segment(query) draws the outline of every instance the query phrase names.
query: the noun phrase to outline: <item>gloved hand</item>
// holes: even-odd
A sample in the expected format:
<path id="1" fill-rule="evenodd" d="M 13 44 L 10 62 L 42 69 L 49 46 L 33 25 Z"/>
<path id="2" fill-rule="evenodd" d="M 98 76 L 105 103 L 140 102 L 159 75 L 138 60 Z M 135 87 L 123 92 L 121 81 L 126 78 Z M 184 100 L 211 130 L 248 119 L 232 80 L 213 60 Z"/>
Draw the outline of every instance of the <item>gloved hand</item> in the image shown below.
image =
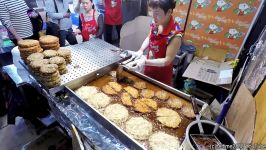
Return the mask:
<path id="1" fill-rule="evenodd" d="M 143 72 L 144 71 L 144 67 L 146 60 L 146 56 L 143 55 L 138 59 L 125 65 L 128 69 L 134 71 L 139 72 Z"/>
<path id="2" fill-rule="evenodd" d="M 132 57 L 127 60 L 121 63 L 123 64 L 127 64 L 129 62 L 134 61 L 142 57 L 140 56 L 143 56 L 143 51 L 137 51 L 125 50 L 125 51 L 128 55 L 132 55 L 130 56 Z"/>

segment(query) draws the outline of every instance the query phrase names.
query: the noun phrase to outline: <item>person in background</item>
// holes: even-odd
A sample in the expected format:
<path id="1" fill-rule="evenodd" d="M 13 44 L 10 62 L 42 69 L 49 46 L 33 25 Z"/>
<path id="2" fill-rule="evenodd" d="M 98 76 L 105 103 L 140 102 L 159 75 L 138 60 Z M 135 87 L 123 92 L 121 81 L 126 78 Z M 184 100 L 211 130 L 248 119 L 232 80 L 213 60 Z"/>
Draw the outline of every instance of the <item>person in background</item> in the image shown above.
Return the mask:
<path id="1" fill-rule="evenodd" d="M 104 0 L 105 14 L 104 14 L 105 32 L 105 41 L 111 44 L 115 44 L 114 43 L 112 40 L 112 31 L 113 27 L 115 27 L 117 32 L 118 38 L 118 42 L 120 39 L 120 33 L 122 26 L 123 19 L 122 12 L 122 0 Z"/>
<path id="2" fill-rule="evenodd" d="M 172 85 L 173 65 L 173 61 L 176 55 L 180 48 L 182 39 L 182 33 L 179 25 L 174 20 L 172 14 L 174 9 L 176 5 L 176 0 L 149 0 L 148 4 L 151 9 L 151 12 L 153 17 L 153 21 L 150 26 L 151 30 L 149 34 L 143 43 L 140 49 L 136 52 L 131 52 L 135 60 L 127 65 L 128 68 L 135 71 L 142 71 L 144 68 L 144 74 L 152 78 L 157 80 L 170 86 Z M 144 56 L 143 53 L 147 48 L 148 50 L 147 56 Z"/>
<path id="3" fill-rule="evenodd" d="M 23 39 L 31 39 L 33 34 L 33 28 L 30 19 L 27 14 L 28 9 L 29 9 L 24 0 L 0 0 L 0 19 L 3 25 L 8 29 L 9 37 L 13 42 L 16 46 L 17 44 L 17 42 Z"/>
<path id="4" fill-rule="evenodd" d="M 60 46 L 65 46 L 65 40 L 67 40 L 70 45 L 72 45 L 77 44 L 77 40 L 73 32 L 72 27 L 72 22 L 70 17 L 69 4 L 70 3 L 73 1 L 69 0 L 46 0 L 45 3 L 46 10 L 47 12 L 47 16 L 51 19 L 50 21 L 59 25 L 60 31 L 59 40 Z M 56 7 L 57 7 L 58 12 L 56 12 Z M 56 4 L 56 6 L 54 5 Z"/>
<path id="5" fill-rule="evenodd" d="M 40 15 L 37 11 L 33 9 L 29 9 L 27 12 L 28 15 L 32 24 L 33 28 L 33 34 L 32 38 L 36 40 L 39 40 L 39 33 L 42 29 L 43 25 L 43 21 Z"/>
<path id="6" fill-rule="evenodd" d="M 75 11 L 78 13 L 80 13 L 79 20 L 79 25 L 78 29 L 76 29 L 75 33 L 77 34 L 81 34 L 83 39 L 83 41 L 89 41 L 89 39 L 94 37 L 99 38 L 101 38 L 103 31 L 103 16 L 97 12 L 94 8 L 94 3 L 93 5 L 92 0 L 79 0 L 77 6 L 75 7 Z M 80 12 L 80 8 L 81 2 L 83 7 L 84 12 Z"/>

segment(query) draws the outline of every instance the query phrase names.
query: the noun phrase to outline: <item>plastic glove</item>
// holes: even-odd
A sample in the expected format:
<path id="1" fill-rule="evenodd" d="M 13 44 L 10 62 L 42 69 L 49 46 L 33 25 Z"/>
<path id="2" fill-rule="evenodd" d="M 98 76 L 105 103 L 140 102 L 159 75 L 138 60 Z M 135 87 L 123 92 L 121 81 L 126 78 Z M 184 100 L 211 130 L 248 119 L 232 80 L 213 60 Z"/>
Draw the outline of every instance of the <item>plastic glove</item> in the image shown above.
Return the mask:
<path id="1" fill-rule="evenodd" d="M 127 64 L 126 67 L 130 70 L 138 72 L 143 72 L 145 63 L 146 61 L 146 56 L 142 55 L 140 58 L 134 61 Z"/>
<path id="2" fill-rule="evenodd" d="M 121 63 L 123 64 L 127 64 L 129 62 L 134 61 L 142 57 L 140 56 L 143 56 L 143 51 L 135 51 L 137 52 L 130 50 L 126 50 L 124 51 L 128 54 L 126 55 L 132 55 L 130 56 L 132 57 L 127 60 Z"/>

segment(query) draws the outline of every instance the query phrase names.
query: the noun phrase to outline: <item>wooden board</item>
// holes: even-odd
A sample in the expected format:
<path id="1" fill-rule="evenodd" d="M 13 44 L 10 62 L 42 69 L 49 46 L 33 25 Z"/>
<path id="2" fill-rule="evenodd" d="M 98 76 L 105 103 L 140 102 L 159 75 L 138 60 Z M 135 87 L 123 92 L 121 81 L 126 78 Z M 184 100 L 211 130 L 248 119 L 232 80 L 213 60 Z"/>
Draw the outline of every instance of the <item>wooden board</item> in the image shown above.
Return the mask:
<path id="1" fill-rule="evenodd" d="M 227 118 L 228 124 L 228 128 L 229 128 L 234 131 L 235 131 L 235 137 L 238 143 L 251 143 L 254 129 L 255 117 L 255 102 L 253 97 L 244 84 L 242 84 L 239 89 L 235 98 L 234 99 L 226 118 Z"/>
<path id="2" fill-rule="evenodd" d="M 253 139 L 252 143 L 266 144 L 266 129 L 265 125 L 266 119 L 266 87 L 266 83 L 264 80 L 264 82 L 260 89 L 255 97 L 256 103 L 257 114 L 256 115 L 255 130 Z"/>

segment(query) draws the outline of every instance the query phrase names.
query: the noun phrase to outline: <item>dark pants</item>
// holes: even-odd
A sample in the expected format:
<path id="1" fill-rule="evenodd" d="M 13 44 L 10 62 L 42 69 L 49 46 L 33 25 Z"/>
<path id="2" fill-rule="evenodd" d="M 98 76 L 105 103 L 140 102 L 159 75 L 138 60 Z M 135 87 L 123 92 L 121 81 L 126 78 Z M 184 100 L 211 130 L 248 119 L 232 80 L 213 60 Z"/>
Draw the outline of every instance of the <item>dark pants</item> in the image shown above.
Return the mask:
<path id="1" fill-rule="evenodd" d="M 69 31 L 61 30 L 60 31 L 60 39 L 59 37 L 60 46 L 63 47 L 65 46 L 65 40 L 67 40 L 70 45 L 74 45 L 77 44 L 77 40 L 74 34 L 73 35 L 73 30 L 71 29 L 67 30 Z"/>
<path id="2" fill-rule="evenodd" d="M 122 23 L 121 25 L 109 25 L 105 24 L 105 34 L 104 38 L 105 36 L 105 41 L 111 44 L 114 44 L 112 38 L 112 32 L 113 26 L 114 26 L 117 32 L 118 38 L 118 42 L 120 39 L 120 32 L 122 27 Z"/>

